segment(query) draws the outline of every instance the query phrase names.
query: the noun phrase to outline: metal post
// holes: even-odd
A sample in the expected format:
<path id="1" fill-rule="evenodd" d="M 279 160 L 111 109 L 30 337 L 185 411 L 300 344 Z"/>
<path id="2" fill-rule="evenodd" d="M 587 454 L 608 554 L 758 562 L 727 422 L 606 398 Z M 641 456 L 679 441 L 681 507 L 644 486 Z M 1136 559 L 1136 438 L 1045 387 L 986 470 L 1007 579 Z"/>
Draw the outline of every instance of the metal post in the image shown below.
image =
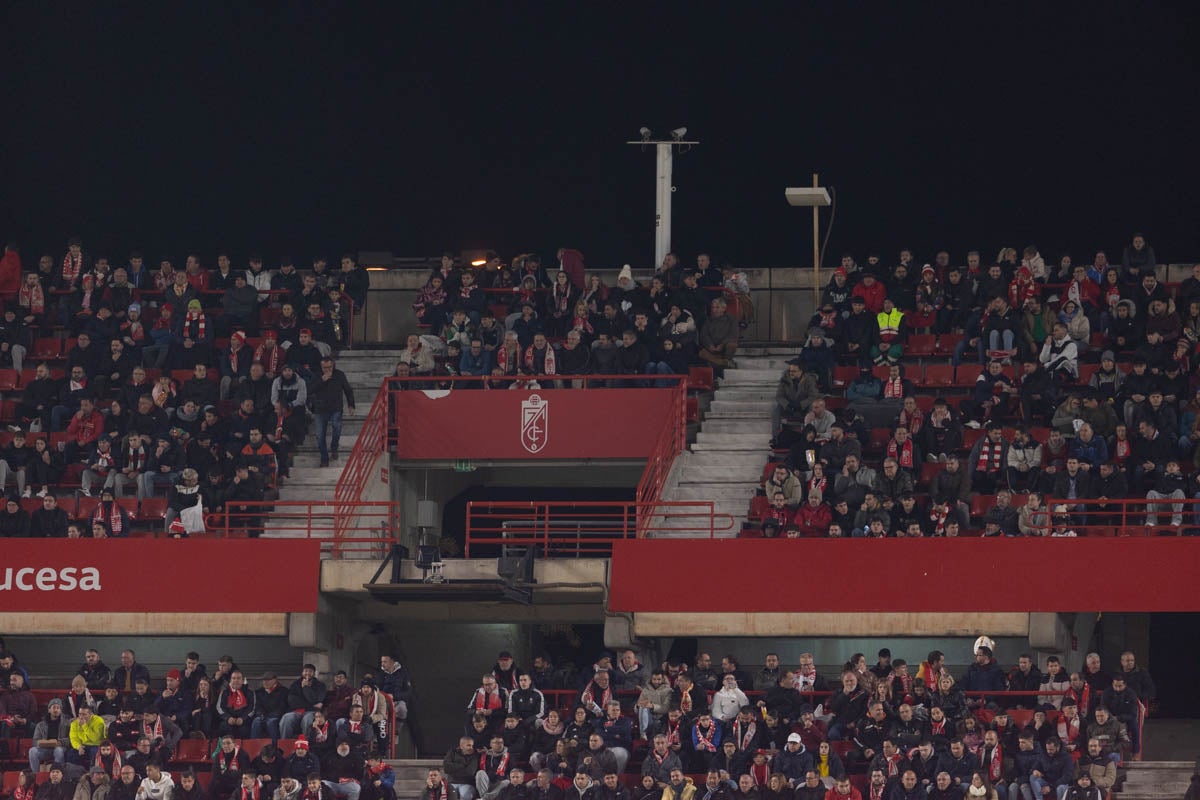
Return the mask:
<path id="1" fill-rule="evenodd" d="M 820 255 L 819 210 L 819 206 L 815 205 L 812 207 L 813 223 L 813 248 L 814 282 L 813 288 L 814 302 L 814 314 L 820 307 L 821 296 Z M 818 173 L 813 173 L 813 188 L 819 188 Z"/>
<path id="2" fill-rule="evenodd" d="M 657 146 L 656 204 L 655 268 L 662 264 L 671 246 L 672 214 L 672 191 L 673 147 L 671 143 L 659 142 Z"/>

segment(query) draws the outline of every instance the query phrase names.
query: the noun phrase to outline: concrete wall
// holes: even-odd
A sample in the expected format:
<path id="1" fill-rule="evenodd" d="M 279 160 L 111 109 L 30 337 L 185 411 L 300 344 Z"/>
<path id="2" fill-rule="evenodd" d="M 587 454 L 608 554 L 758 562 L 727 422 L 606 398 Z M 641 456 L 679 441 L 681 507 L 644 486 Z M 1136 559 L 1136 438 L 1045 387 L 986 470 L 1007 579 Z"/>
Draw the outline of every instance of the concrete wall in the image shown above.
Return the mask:
<path id="1" fill-rule="evenodd" d="M 985 633 L 991 636 L 1028 636 L 1029 615 L 1024 613 L 989 613 L 985 614 L 961 612 L 933 613 L 927 612 L 870 614 L 800 613 L 743 613 L 735 612 L 699 615 L 647 612 L 634 614 L 636 635 L 646 637 L 671 636 L 722 636 L 745 635 L 768 637 L 787 636 L 862 637 L 885 636 L 976 636 Z"/>
<path id="2" fill-rule="evenodd" d="M 61 614 L 36 612 L 6 613 L 0 612 L 0 630 L 8 634 L 47 635 L 85 635 L 96 631 L 133 636 L 148 635 L 233 635 L 284 636 L 287 632 L 287 615 L 282 613 L 217 613 L 195 614 L 173 613 L 83 613 Z"/>

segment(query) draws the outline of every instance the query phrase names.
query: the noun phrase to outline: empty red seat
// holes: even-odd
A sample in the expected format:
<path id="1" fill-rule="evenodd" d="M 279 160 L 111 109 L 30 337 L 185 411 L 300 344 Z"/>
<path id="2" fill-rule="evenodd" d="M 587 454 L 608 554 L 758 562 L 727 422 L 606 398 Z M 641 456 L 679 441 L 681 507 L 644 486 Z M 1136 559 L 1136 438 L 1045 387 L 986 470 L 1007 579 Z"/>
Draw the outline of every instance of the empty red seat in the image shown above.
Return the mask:
<path id="1" fill-rule="evenodd" d="M 965 428 L 963 432 L 963 439 L 962 448 L 967 451 L 971 450 L 975 444 L 985 433 L 983 429 L 979 429 Z"/>
<path id="2" fill-rule="evenodd" d="M 995 495 L 976 494 L 972 498 L 970 505 L 971 515 L 974 517 L 982 517 L 991 508 L 995 505 Z"/>
<path id="3" fill-rule="evenodd" d="M 940 462 L 927 462 L 922 464 L 919 479 L 919 484 L 927 486 L 931 483 L 934 477 L 944 469 L 945 464 Z"/>
<path id="4" fill-rule="evenodd" d="M 267 738 L 261 738 L 257 739 L 242 739 L 240 744 L 242 749 L 252 760 L 258 756 L 264 746 L 271 743 L 271 739 Z"/>
<path id="5" fill-rule="evenodd" d="M 854 381 L 857 377 L 859 371 L 857 367 L 851 366 L 835 366 L 833 373 L 833 384 L 834 388 L 844 388 Z"/>
<path id="6" fill-rule="evenodd" d="M 936 344 L 937 336 L 933 334 L 914 334 L 909 336 L 908 340 L 904 347 L 903 351 L 905 356 L 918 357 L 929 357 L 933 355 Z"/>
<path id="7" fill-rule="evenodd" d="M 143 521 L 148 521 L 161 520 L 165 518 L 167 505 L 167 498 L 163 497 L 148 497 L 141 500 L 138 515 L 138 520 Z"/>
<path id="8" fill-rule="evenodd" d="M 955 377 L 955 367 L 950 364 L 926 364 L 924 368 L 924 382 L 927 386 L 934 387 L 944 387 L 953 385 Z"/>
<path id="9" fill-rule="evenodd" d="M 712 367 L 695 366 L 691 366 L 688 372 L 688 386 L 689 390 L 702 391 L 712 391 L 714 387 L 714 379 Z"/>
<path id="10" fill-rule="evenodd" d="M 751 500 L 748 517 L 753 520 L 761 520 L 767 509 L 770 504 L 767 497 L 760 495 L 756 495 Z"/>
<path id="11" fill-rule="evenodd" d="M 63 343 L 61 339 L 51 337 L 35 338 L 32 349 L 28 357 L 33 359 L 42 360 L 55 360 L 59 359 L 63 351 Z"/>
<path id="12" fill-rule="evenodd" d="M 208 740 L 204 739 L 183 738 L 178 743 L 175 759 L 180 762 L 190 764 L 206 764 L 209 760 Z"/>
<path id="13" fill-rule="evenodd" d="M 98 497 L 79 497 L 76 504 L 76 519 L 85 520 L 90 518 L 95 511 L 99 503 Z"/>
<path id="14" fill-rule="evenodd" d="M 964 334 L 942 334 L 937 337 L 934 350 L 934 355 L 938 357 L 951 357 L 958 343 L 964 339 Z"/>
<path id="15" fill-rule="evenodd" d="M 1088 363 L 1081 363 L 1079 366 L 1079 385 L 1088 385 L 1092 377 L 1100 368 L 1100 364 Z"/>
<path id="16" fill-rule="evenodd" d="M 20 374 L 14 369 L 0 369 L 0 391 L 8 392 L 16 389 L 19 383 Z"/>
<path id="17" fill-rule="evenodd" d="M 889 369 L 888 365 L 876 365 L 872 368 L 872 372 L 880 381 L 886 381 L 889 376 Z"/>

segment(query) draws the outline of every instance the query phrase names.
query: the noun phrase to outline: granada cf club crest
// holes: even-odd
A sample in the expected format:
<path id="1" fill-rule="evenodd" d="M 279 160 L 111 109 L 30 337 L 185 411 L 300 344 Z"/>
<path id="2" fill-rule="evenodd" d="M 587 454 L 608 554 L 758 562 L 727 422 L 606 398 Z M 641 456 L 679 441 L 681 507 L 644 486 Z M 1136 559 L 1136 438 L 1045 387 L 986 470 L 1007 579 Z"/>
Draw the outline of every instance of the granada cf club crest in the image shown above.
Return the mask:
<path id="1" fill-rule="evenodd" d="M 532 454 L 537 454 L 543 450 L 548 440 L 548 401 L 542 399 L 538 394 L 533 394 L 521 404 L 521 443 L 525 450 Z"/>

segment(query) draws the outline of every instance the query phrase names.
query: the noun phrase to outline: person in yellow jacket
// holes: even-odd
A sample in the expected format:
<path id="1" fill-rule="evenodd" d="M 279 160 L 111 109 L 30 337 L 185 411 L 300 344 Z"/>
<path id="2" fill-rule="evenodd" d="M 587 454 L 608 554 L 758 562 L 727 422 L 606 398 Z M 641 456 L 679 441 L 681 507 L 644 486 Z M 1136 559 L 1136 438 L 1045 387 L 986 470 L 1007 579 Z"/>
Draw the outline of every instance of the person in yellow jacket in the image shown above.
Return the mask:
<path id="1" fill-rule="evenodd" d="M 662 800 L 692 800 L 697 791 L 692 778 L 686 777 L 680 769 L 673 769 L 670 774 L 670 781 L 662 792 Z"/>
<path id="2" fill-rule="evenodd" d="M 91 764 L 94 760 L 100 745 L 106 738 L 106 725 L 103 718 L 94 714 L 90 708 L 84 706 L 79 709 L 78 715 L 71 723 L 69 733 L 71 747 L 76 751 L 85 765 Z"/>

